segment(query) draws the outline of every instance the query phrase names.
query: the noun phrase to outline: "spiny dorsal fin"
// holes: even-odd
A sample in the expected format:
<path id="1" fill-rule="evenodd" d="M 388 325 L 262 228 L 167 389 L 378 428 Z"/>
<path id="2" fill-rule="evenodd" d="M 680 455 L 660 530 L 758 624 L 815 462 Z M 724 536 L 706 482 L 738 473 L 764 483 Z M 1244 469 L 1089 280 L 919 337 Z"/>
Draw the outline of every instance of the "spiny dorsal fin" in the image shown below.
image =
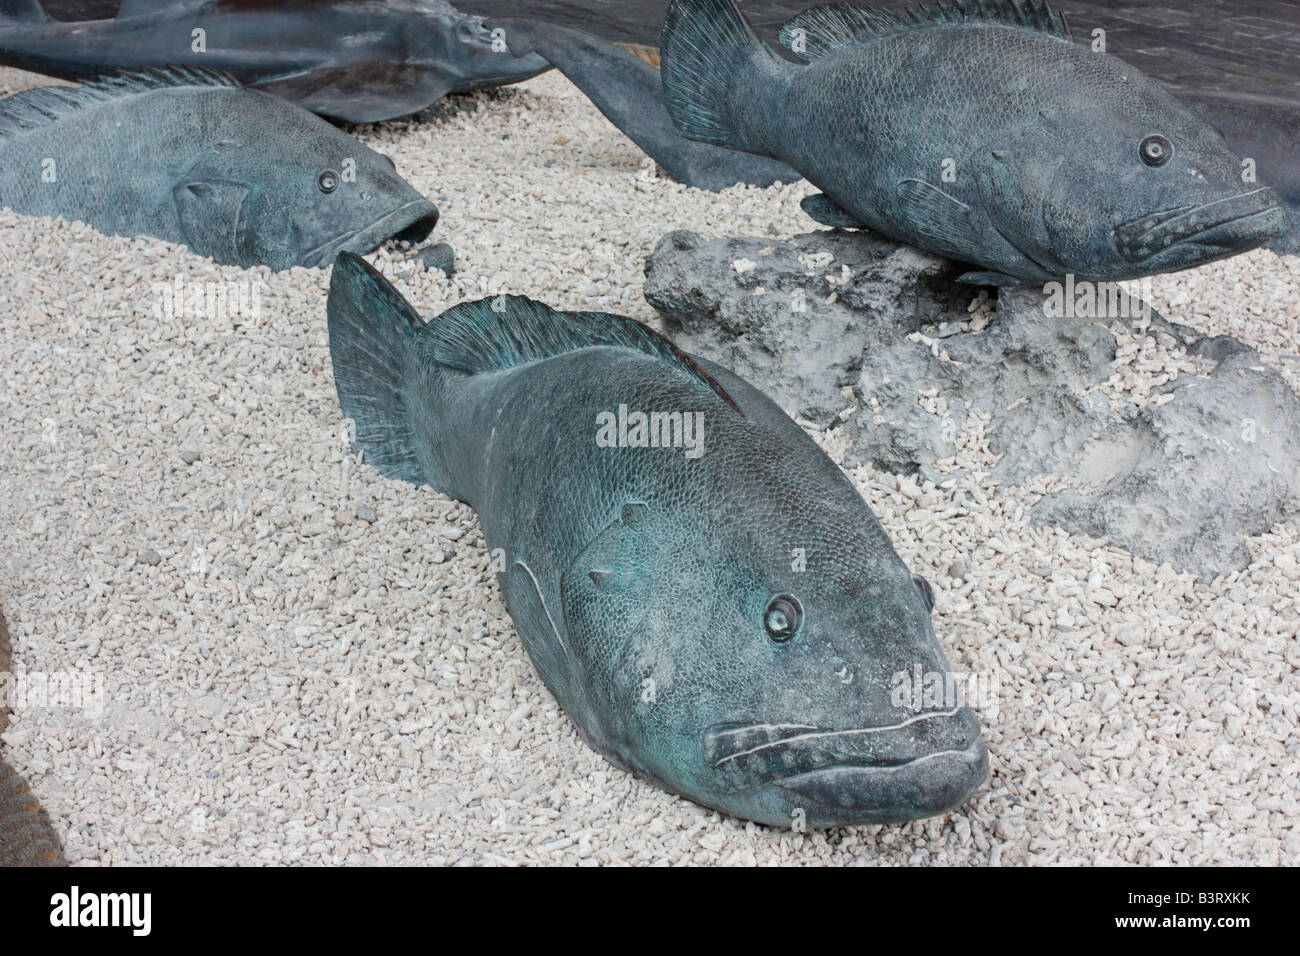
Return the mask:
<path id="1" fill-rule="evenodd" d="M 830 4 L 803 11 L 786 22 L 780 30 L 780 42 L 796 56 L 809 61 L 845 46 L 865 42 L 927 26 L 968 23 L 991 23 L 1022 27 L 1066 40 L 1073 40 L 1065 15 L 1053 10 L 1045 0 L 941 0 L 934 5 L 903 10 L 863 7 L 850 4 Z"/>
<path id="2" fill-rule="evenodd" d="M 120 73 L 114 76 L 73 87 L 52 86 L 35 88 L 17 93 L 0 100 L 0 137 L 52 124 L 65 117 L 104 102 L 158 89 L 203 87 L 218 88 L 239 88 L 239 84 L 227 75 L 196 67 L 169 66 L 164 68 L 150 68 L 134 73 Z"/>
<path id="3" fill-rule="evenodd" d="M 739 411 L 738 407 L 726 390 L 691 358 L 658 333 L 632 319 L 618 315 L 593 312 L 560 312 L 524 296 L 505 295 L 456 305 L 442 313 L 424 327 L 425 341 L 433 358 L 441 364 L 471 374 L 501 370 L 588 347 L 609 346 L 636 350 L 660 359 L 686 372 Z"/>

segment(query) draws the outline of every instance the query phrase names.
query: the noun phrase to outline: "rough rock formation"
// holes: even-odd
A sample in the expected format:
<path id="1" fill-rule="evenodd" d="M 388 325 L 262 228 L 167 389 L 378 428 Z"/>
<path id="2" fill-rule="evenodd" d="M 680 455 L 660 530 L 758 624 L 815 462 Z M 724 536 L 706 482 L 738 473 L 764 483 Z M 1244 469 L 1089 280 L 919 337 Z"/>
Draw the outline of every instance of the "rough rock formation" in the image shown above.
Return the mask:
<path id="1" fill-rule="evenodd" d="M 1034 520 L 1108 540 L 1150 560 L 1170 563 L 1207 581 L 1246 566 L 1250 558 L 1240 536 L 1259 534 L 1300 509 L 1300 398 L 1250 347 L 1228 336 L 1209 337 L 1166 319 L 1114 288 L 1001 289 L 994 310 L 970 308 L 978 290 L 954 282 L 961 267 L 869 234 L 831 230 L 801 235 L 787 242 L 755 237 L 708 240 L 681 230 L 663 237 L 647 261 L 645 294 L 678 346 L 732 368 L 767 391 L 790 411 L 820 426 L 831 426 L 856 399 L 857 408 L 844 426 L 850 440 L 849 465 L 866 460 L 887 471 L 935 476 L 935 463 L 952 457 L 970 411 L 987 415 L 989 448 L 1002 456 L 990 477 L 1016 485 L 1042 473 L 1074 479 L 1035 505 Z M 1162 356 L 1167 368 L 1133 364 L 1131 356 L 1145 346 Z"/>

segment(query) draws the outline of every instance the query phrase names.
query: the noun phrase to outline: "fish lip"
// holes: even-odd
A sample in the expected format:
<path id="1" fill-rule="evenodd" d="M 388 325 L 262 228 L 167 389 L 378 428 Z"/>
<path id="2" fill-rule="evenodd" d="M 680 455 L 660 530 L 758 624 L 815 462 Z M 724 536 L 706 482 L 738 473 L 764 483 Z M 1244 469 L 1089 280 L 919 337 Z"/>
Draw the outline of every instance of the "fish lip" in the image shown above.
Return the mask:
<path id="1" fill-rule="evenodd" d="M 826 770 L 845 772 L 850 768 L 872 773 L 906 765 L 937 753 L 968 748 L 981 740 L 979 722 L 968 705 L 960 704 L 951 708 L 910 714 L 894 723 L 853 728 L 827 728 L 791 723 L 742 722 L 715 724 L 704 731 L 700 739 L 703 755 L 714 777 L 714 787 L 734 793 L 778 786 Z"/>
<path id="2" fill-rule="evenodd" d="M 829 742 L 862 735 L 884 733 L 900 730 L 927 719 L 956 717 L 964 708 L 958 706 L 949 709 L 919 713 L 892 724 L 842 729 L 819 728 L 813 725 L 783 723 L 717 724 L 706 729 L 703 735 L 703 745 L 707 756 L 714 757 L 713 766 L 717 768 L 728 762 L 765 751 L 810 742 Z M 756 734 L 768 734 L 768 738 L 752 746 L 739 745 L 729 749 L 724 746 L 719 737 Z"/>
<path id="3" fill-rule="evenodd" d="M 434 204 L 422 198 L 407 202 L 368 225 L 336 237 L 306 252 L 303 257 L 303 264 L 309 267 L 320 267 L 332 261 L 338 253 L 346 251 L 361 255 L 371 252 L 388 239 L 400 236 L 419 242 L 428 236 L 436 226 L 440 212 Z"/>
<path id="4" fill-rule="evenodd" d="M 1209 259 L 1250 249 L 1285 234 L 1289 228 L 1289 215 L 1279 195 L 1272 188 L 1262 187 L 1250 192 L 1192 206 L 1178 207 L 1131 220 L 1114 228 L 1112 237 L 1117 250 L 1126 261 L 1137 263 L 1149 260 L 1170 249 L 1190 243 L 1205 247 Z"/>
<path id="5" fill-rule="evenodd" d="M 793 797 L 807 801 L 802 807 L 810 818 L 822 821 L 853 824 L 895 823 L 938 815 L 954 809 L 966 802 L 987 780 L 989 772 L 988 752 L 981 738 L 977 736 L 964 746 L 928 753 L 902 763 L 883 766 L 834 765 L 776 780 L 771 784 Z"/>

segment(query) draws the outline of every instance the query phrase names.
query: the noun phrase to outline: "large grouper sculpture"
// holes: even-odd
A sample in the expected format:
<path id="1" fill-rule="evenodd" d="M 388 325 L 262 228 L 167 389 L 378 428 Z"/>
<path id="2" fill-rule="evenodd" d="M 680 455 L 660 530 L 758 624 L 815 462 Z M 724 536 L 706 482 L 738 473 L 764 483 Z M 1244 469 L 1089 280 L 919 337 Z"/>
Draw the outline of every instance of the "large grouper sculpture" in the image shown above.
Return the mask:
<path id="1" fill-rule="evenodd" d="M 446 0 L 124 0 L 113 19 L 61 23 L 49 18 L 37 0 L 0 0 L 0 64 L 73 80 L 92 79 L 125 70 L 184 64 L 230 74 L 244 85 L 273 93 L 313 112 L 354 123 L 378 122 L 418 112 L 449 93 L 518 82 L 551 68 L 540 56 L 516 57 L 474 17 L 461 14 Z"/>
<path id="2" fill-rule="evenodd" d="M 426 323 L 382 276 L 358 257 L 343 254 L 334 265 L 327 305 L 330 348 L 340 405 L 365 459 L 386 475 L 451 495 L 476 509 L 489 550 L 498 554 L 504 599 L 536 670 L 590 745 L 616 765 L 706 806 L 762 823 L 828 825 L 900 821 L 941 813 L 962 804 L 988 776 L 987 755 L 973 711 L 957 696 L 909 692 L 918 673 L 930 688 L 953 683 L 930 620 L 934 597 L 924 578 L 911 574 L 854 486 L 808 435 L 758 390 L 716 365 L 691 358 L 634 320 L 608 314 L 558 312 L 528 298 L 505 296 L 457 305 Z"/>
<path id="3" fill-rule="evenodd" d="M 681 133 L 691 139 L 780 159 L 824 191 L 804 201 L 805 212 L 826 225 L 864 228 L 977 267 L 966 280 L 997 285 L 1038 283 L 1071 274 L 1082 280 L 1114 281 L 1182 269 L 1243 252 L 1283 236 L 1290 229 L 1287 209 L 1276 192 L 1253 181 L 1219 132 L 1134 67 L 1108 54 L 1073 43 L 1065 19 L 1039 0 L 954 0 L 903 11 L 836 4 L 805 10 L 781 27 L 782 43 L 805 64 L 780 58 L 760 41 L 733 0 L 673 0 L 660 39 L 665 106 Z"/>
<path id="4" fill-rule="evenodd" d="M 227 77 L 196 69 L 176 68 L 128 75 L 75 87 L 46 87 L 24 91 L 0 100 L 0 204 L 20 213 L 84 221 L 102 232 L 132 237 L 149 236 L 183 244 L 218 263 L 280 270 L 293 266 L 326 267 L 340 251 L 369 252 L 388 239 L 419 241 L 437 224 L 438 209 L 398 175 L 393 162 L 316 116 L 268 93 L 243 89 Z"/>

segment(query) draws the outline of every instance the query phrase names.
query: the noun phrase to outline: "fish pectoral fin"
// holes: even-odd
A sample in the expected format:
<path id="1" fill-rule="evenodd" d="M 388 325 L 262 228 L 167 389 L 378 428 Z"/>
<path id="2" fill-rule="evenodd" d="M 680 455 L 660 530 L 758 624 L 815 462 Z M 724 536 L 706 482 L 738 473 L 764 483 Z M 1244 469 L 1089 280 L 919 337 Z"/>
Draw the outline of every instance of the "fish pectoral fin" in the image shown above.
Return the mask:
<path id="1" fill-rule="evenodd" d="M 572 679 L 574 665 L 562 618 L 557 620 L 543 593 L 543 585 L 526 562 L 521 559 L 510 564 L 500 578 L 503 596 L 511 617 L 538 672 L 546 686 L 559 698 Z M 555 614 L 561 614 L 561 608 L 555 607 Z"/>
<path id="2" fill-rule="evenodd" d="M 805 197 L 801 202 L 801 207 L 808 216 L 818 222 L 832 227 L 862 229 L 868 228 L 867 226 L 832 200 L 824 192 Z"/>
<path id="3" fill-rule="evenodd" d="M 178 184 L 173 190 L 173 199 L 186 243 L 199 255 L 208 256 L 221 263 L 235 263 L 240 260 L 238 241 L 241 210 L 250 190 L 243 184 L 225 181 L 192 181 Z"/>
<path id="4" fill-rule="evenodd" d="M 1022 286 L 1032 284 L 1026 280 L 995 271 L 974 271 L 965 273 L 958 277 L 956 281 L 970 285 L 993 286 L 997 287 L 1010 286 Z"/>
<path id="5" fill-rule="evenodd" d="M 897 186 L 896 193 L 904 212 L 920 236 L 933 248 L 957 258 L 969 260 L 972 254 L 988 244 L 977 225 L 971 207 L 929 183 L 919 179 L 903 179 Z"/>
<path id="6" fill-rule="evenodd" d="M 352 63 L 342 67 L 319 66 L 258 81 L 249 85 L 292 102 L 310 112 L 352 123 L 374 123 L 411 115 L 423 110 L 453 91 L 453 83 L 443 72 L 431 69 L 420 71 L 415 75 L 390 65 L 371 62 L 358 67 Z"/>

